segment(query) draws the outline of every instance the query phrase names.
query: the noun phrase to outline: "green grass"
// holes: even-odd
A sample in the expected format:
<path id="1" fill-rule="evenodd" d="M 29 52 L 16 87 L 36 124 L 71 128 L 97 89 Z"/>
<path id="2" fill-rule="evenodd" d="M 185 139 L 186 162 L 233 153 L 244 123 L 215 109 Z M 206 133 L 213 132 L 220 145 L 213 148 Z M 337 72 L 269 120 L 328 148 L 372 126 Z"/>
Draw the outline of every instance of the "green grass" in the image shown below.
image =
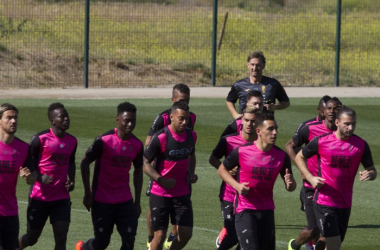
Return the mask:
<path id="1" fill-rule="evenodd" d="M 224 99 L 207 99 L 191 98 L 191 110 L 198 115 L 195 129 L 198 135 L 198 141 L 196 146 L 198 183 L 193 186 L 193 202 L 195 223 L 194 234 L 186 249 L 197 250 L 204 250 L 215 249 L 215 239 L 222 225 L 218 196 L 219 186 L 221 181 L 215 169 L 208 164 L 208 158 L 212 150 L 216 145 L 220 135 L 232 118 L 226 109 Z M 82 203 L 83 189 L 79 167 L 80 159 L 95 137 L 115 126 L 116 107 L 118 103 L 126 100 L 61 100 L 65 105 L 71 117 L 71 127 L 69 132 L 77 137 L 79 142 L 77 154 L 77 176 L 76 189 L 71 193 L 72 201 L 72 221 L 68 238 L 68 249 L 73 249 L 76 241 L 88 239 L 93 236 L 90 214 L 86 212 Z M 356 178 L 353 206 L 348 232 L 342 248 L 347 250 L 368 249 L 379 249 L 380 244 L 376 239 L 380 232 L 380 215 L 378 211 L 379 204 L 378 193 L 380 189 L 379 181 L 360 183 Z M 286 192 L 280 179 L 275 186 L 274 196 L 275 204 L 277 249 L 287 249 L 286 245 L 289 239 L 296 237 L 305 224 L 304 214 L 299 210 L 299 186 L 293 194 Z M 356 133 L 368 142 L 371 148 L 375 164 L 380 162 L 380 133 L 378 126 L 380 119 L 377 114 L 380 107 L 379 101 L 375 98 L 341 98 L 343 103 L 350 106 L 356 110 L 358 115 L 358 121 Z M 19 108 L 19 125 L 17 136 L 26 141 L 34 134 L 49 127 L 48 121 L 46 117 L 47 105 L 58 100 L 32 100 L 10 99 L 1 102 L 10 102 Z M 277 145 L 283 148 L 285 143 L 290 139 L 299 123 L 315 116 L 318 99 L 314 98 L 293 98 L 290 108 L 276 113 L 276 117 L 279 127 L 279 136 Z M 144 142 L 148 130 L 157 114 L 171 106 L 169 99 L 129 99 L 138 107 L 137 124 L 134 134 Z M 143 214 L 140 218 L 138 232 L 134 249 L 144 250 L 147 236 L 145 215 L 148 207 L 148 198 L 144 195 L 142 199 Z M 20 179 L 18 189 L 21 234 L 25 233 L 26 227 L 25 217 L 28 186 Z M 51 226 L 47 223 L 40 240 L 32 249 L 47 250 L 52 250 L 53 239 Z M 120 238 L 115 229 L 109 249 L 120 249 Z M 300 181 L 298 172 L 294 166 L 295 177 Z M 147 184 L 147 178 L 144 178 L 144 190 Z"/>

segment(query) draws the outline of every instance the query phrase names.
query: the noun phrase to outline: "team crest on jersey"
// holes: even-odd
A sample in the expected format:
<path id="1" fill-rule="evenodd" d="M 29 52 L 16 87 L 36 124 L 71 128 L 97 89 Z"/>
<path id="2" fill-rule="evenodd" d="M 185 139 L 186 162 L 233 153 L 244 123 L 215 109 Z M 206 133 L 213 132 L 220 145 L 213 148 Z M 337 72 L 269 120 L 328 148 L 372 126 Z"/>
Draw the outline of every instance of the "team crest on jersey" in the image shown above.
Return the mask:
<path id="1" fill-rule="evenodd" d="M 265 93 L 266 88 L 267 87 L 263 85 L 262 88 L 262 93 Z"/>
<path id="2" fill-rule="evenodd" d="M 349 151 L 352 152 L 354 148 L 354 147 L 351 143 L 349 146 Z"/>
<path id="3" fill-rule="evenodd" d="M 65 145 L 61 144 L 58 146 L 62 149 L 64 146 Z"/>
<path id="4" fill-rule="evenodd" d="M 249 88 L 245 90 L 245 92 L 249 92 L 251 90 Z"/>
<path id="5" fill-rule="evenodd" d="M 7 155 L 8 153 L 8 151 L 6 150 L 4 150 L 4 155 Z"/>
<path id="6" fill-rule="evenodd" d="M 16 154 L 17 153 L 17 149 L 13 149 L 13 154 Z"/>
<path id="7" fill-rule="evenodd" d="M 124 151 L 127 149 L 125 148 L 127 147 L 123 146 L 122 149 Z"/>

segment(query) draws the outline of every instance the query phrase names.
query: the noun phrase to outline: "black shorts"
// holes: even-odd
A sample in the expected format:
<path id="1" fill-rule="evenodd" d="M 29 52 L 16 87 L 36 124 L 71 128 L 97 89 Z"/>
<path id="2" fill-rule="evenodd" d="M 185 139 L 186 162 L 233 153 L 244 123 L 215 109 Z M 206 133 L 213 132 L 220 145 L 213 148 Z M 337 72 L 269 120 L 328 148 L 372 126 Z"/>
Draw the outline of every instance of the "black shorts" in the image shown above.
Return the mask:
<path id="1" fill-rule="evenodd" d="M 167 230 L 169 221 L 169 215 L 171 218 L 172 225 L 176 225 L 189 227 L 193 227 L 193 214 L 192 203 L 190 199 L 190 195 L 188 195 L 177 197 L 164 197 L 151 194 L 150 195 L 151 224 L 154 231 L 161 230 Z"/>
<path id="2" fill-rule="evenodd" d="M 116 225 L 118 231 L 122 239 L 122 245 L 124 246 L 129 245 L 129 248 L 125 246 L 125 249 L 132 249 L 134 244 L 138 223 L 138 219 L 135 207 L 132 200 L 126 202 L 114 204 L 107 204 L 99 202 L 93 201 L 91 213 L 93 226 L 94 230 L 95 239 L 93 242 L 93 247 L 96 249 L 106 249 L 110 242 L 111 236 L 113 232 L 114 225 Z"/>
<path id="3" fill-rule="evenodd" d="M 233 202 L 230 202 L 223 200 L 221 202 L 221 206 L 222 218 L 224 223 L 224 227 L 228 230 L 226 231 L 232 230 L 234 230 L 230 232 L 234 232 L 235 230 L 235 217 L 234 213 Z"/>
<path id="4" fill-rule="evenodd" d="M 316 218 L 314 210 L 314 203 L 313 198 L 315 191 L 315 189 L 306 187 L 304 187 L 304 201 L 305 213 L 307 221 L 307 225 L 308 229 L 318 229 L 317 219 Z"/>
<path id="5" fill-rule="evenodd" d="M 70 222 L 71 214 L 71 202 L 69 199 L 65 199 L 47 202 L 38 200 L 31 198 L 28 205 L 27 212 L 27 216 L 28 228 L 32 230 L 42 230 L 46 222 L 48 217 L 50 217 L 50 223 L 52 224 L 59 221 L 65 221 Z"/>
<path id="6" fill-rule="evenodd" d="M 317 219 L 319 229 L 323 237 L 333 237 L 340 236 L 343 243 L 348 226 L 351 209 L 352 208 L 342 209 L 322 205 L 315 203 L 314 204 L 315 215 Z"/>
<path id="7" fill-rule="evenodd" d="M 18 249 L 19 245 L 19 239 L 18 241 L 19 233 L 19 218 L 16 214 L 16 216 L 0 216 L 0 247 L 2 247 L 2 249 Z"/>
<path id="8" fill-rule="evenodd" d="M 275 235 L 274 210 L 255 210 L 247 209 L 235 215 L 235 223 L 236 231 L 239 241 L 241 249 L 258 250 L 271 250 L 275 249 L 276 245 Z"/>

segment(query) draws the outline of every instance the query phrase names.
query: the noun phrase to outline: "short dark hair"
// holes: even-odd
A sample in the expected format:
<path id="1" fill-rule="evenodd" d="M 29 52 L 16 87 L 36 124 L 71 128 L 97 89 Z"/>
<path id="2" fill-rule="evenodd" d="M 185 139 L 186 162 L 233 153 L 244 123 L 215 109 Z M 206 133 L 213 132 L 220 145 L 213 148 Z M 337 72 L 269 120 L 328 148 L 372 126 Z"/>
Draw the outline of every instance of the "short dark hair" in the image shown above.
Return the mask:
<path id="1" fill-rule="evenodd" d="M 263 113 L 257 117 L 255 122 L 256 126 L 257 127 L 261 126 L 264 122 L 264 121 L 269 120 L 275 121 L 274 115 L 270 113 Z"/>
<path id="2" fill-rule="evenodd" d="M 326 95 L 324 96 L 320 99 L 318 107 L 322 106 L 325 107 L 327 103 L 331 98 L 329 95 Z"/>
<path id="3" fill-rule="evenodd" d="M 18 114 L 18 109 L 13 105 L 9 103 L 3 103 L 2 105 L 1 103 L 0 110 L 0 118 L 2 118 L 3 113 L 7 111 L 12 110 L 16 111 Z"/>
<path id="4" fill-rule="evenodd" d="M 264 65 L 266 64 L 266 60 L 264 55 L 263 52 L 259 51 L 255 51 L 257 52 L 254 52 L 250 54 L 249 55 L 247 59 L 247 62 L 251 61 L 254 58 L 259 58 Z"/>
<path id="5" fill-rule="evenodd" d="M 51 115 L 52 111 L 53 111 L 60 108 L 65 108 L 63 104 L 58 102 L 54 103 L 53 103 L 49 105 L 47 115 L 49 119 L 51 119 Z"/>
<path id="6" fill-rule="evenodd" d="M 336 116 L 336 119 L 340 120 L 342 115 L 344 114 L 352 117 L 356 117 L 356 113 L 352 108 L 345 106 L 341 108 L 338 112 Z"/>
<path id="7" fill-rule="evenodd" d="M 136 106 L 128 102 L 122 102 L 124 103 L 120 103 L 117 107 L 117 116 L 118 116 L 123 113 L 126 112 L 136 113 L 137 109 L 136 110 Z"/>
<path id="8" fill-rule="evenodd" d="M 252 97 L 256 97 L 263 98 L 263 96 L 261 92 L 260 91 L 252 90 L 253 91 L 249 91 L 247 94 L 247 101 L 251 99 Z"/>
<path id="9" fill-rule="evenodd" d="M 329 100 L 333 100 L 337 102 L 339 106 L 340 105 L 343 105 L 341 101 L 336 97 L 333 97 Z M 326 103 L 327 103 L 327 102 L 326 101 Z"/>
<path id="10" fill-rule="evenodd" d="M 172 96 L 174 96 L 174 94 L 175 90 L 176 90 L 181 93 L 184 94 L 190 95 L 190 89 L 186 84 L 180 83 L 173 86 Z"/>
<path id="11" fill-rule="evenodd" d="M 171 112 L 172 114 L 175 110 L 180 109 L 186 111 L 190 110 L 189 109 L 189 107 L 185 102 L 181 101 L 177 101 L 179 102 L 175 102 L 172 106 L 171 108 Z"/>

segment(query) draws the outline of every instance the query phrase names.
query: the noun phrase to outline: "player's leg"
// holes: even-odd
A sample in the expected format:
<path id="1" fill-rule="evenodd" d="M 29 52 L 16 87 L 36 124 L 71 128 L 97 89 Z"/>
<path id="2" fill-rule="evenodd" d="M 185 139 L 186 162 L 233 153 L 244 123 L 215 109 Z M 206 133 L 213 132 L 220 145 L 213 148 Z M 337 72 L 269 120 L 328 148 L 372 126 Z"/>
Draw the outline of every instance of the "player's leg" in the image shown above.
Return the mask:
<path id="1" fill-rule="evenodd" d="M 64 221 L 58 221 L 53 223 L 52 222 L 53 234 L 54 234 L 55 246 L 54 250 L 66 250 L 67 236 L 69 228 L 70 222 Z"/>
<path id="2" fill-rule="evenodd" d="M 149 249 L 150 243 L 153 239 L 154 235 L 154 231 L 151 225 L 151 215 L 150 208 L 148 208 L 147 215 L 147 221 L 148 239 L 147 246 Z M 149 198 L 153 182 L 151 179 L 148 184 L 147 191 L 146 189 L 146 194 Z"/>
<path id="3" fill-rule="evenodd" d="M 94 232 L 95 238 L 90 239 L 81 246 L 80 250 L 97 250 L 106 249 L 109 245 L 114 226 L 114 221 L 113 216 L 115 212 L 113 204 L 106 204 L 94 201 L 91 210 L 91 214 Z"/>
<path id="4" fill-rule="evenodd" d="M 169 249 L 173 250 L 177 250 L 182 249 L 187 245 L 192 236 L 193 230 L 193 214 L 192 203 L 189 194 L 184 196 L 178 197 L 173 198 L 174 215 L 175 223 L 177 226 L 177 237 L 173 240 L 171 245 Z"/>
<path id="5" fill-rule="evenodd" d="M 274 210 L 265 210 L 261 211 L 255 211 L 256 217 L 259 222 L 258 227 L 258 236 L 259 248 L 257 249 L 264 250 L 269 250 L 274 249 L 276 248 L 275 231 Z"/>
<path id="6" fill-rule="evenodd" d="M 253 210 L 248 210 L 248 209 L 235 214 L 235 225 L 236 231 L 239 241 L 240 246 L 242 249 L 259 250 L 258 233 L 258 221 L 255 215 L 255 211 Z"/>
<path id="7" fill-rule="evenodd" d="M 318 224 L 319 229 L 323 237 L 325 237 L 326 243 L 326 250 L 336 250 L 340 249 L 342 240 L 341 235 L 339 221 L 339 209 L 314 203 L 314 210 L 317 221 L 321 221 Z M 348 224 L 348 218 L 347 220 L 347 226 Z"/>
<path id="8" fill-rule="evenodd" d="M 49 215 L 49 202 L 46 202 L 33 199 L 30 199 L 27 210 L 27 233 L 20 237 L 19 244 L 20 249 L 23 249 L 29 246 L 32 246 L 36 244 L 41 234 Z"/>
<path id="9" fill-rule="evenodd" d="M 7 249 L 12 249 L 10 250 L 18 249 L 19 245 L 18 239 L 19 235 L 19 218 L 16 214 L 16 216 L 0 216 L 0 250 L 2 249 L 6 250 Z"/>
<path id="10" fill-rule="evenodd" d="M 157 196 L 153 194 L 150 194 L 150 200 L 151 220 L 151 224 L 154 231 L 154 235 L 153 239 L 150 244 L 150 250 L 162 250 L 165 242 L 169 221 L 169 214 L 172 209 L 173 205 L 172 198 Z"/>
<path id="11" fill-rule="evenodd" d="M 223 239 L 219 239 L 220 244 L 218 248 L 220 250 L 227 250 L 231 248 L 235 245 L 238 244 L 238 239 L 236 234 L 235 223 L 235 217 L 233 209 L 233 204 L 232 202 L 224 201 L 225 200 L 221 201 L 222 216 L 224 224 L 224 228 L 226 229 L 226 234 Z"/>
<path id="12" fill-rule="evenodd" d="M 115 217 L 115 223 L 122 240 L 122 245 L 120 250 L 132 250 L 134 247 L 135 238 L 137 231 L 138 223 L 138 219 L 134 205 L 132 200 L 120 204 L 116 212 Z"/>
<path id="13" fill-rule="evenodd" d="M 49 212 L 50 216 L 50 222 L 52 225 L 54 235 L 55 245 L 55 250 L 66 250 L 67 236 L 68 232 L 71 218 L 71 201 L 68 199 L 64 199 L 50 202 Z"/>
<path id="14" fill-rule="evenodd" d="M 305 212 L 307 223 L 307 227 L 306 227 L 302 230 L 301 231 L 299 235 L 295 240 L 291 240 L 289 248 L 290 249 L 300 250 L 301 246 L 309 242 L 310 241 L 314 241 L 314 244 L 318 239 L 320 234 L 319 231 L 316 218 L 314 213 L 313 202 L 313 197 L 315 190 L 311 188 L 303 187 L 302 190 L 303 200 L 302 198 L 303 203 L 303 207 Z"/>

